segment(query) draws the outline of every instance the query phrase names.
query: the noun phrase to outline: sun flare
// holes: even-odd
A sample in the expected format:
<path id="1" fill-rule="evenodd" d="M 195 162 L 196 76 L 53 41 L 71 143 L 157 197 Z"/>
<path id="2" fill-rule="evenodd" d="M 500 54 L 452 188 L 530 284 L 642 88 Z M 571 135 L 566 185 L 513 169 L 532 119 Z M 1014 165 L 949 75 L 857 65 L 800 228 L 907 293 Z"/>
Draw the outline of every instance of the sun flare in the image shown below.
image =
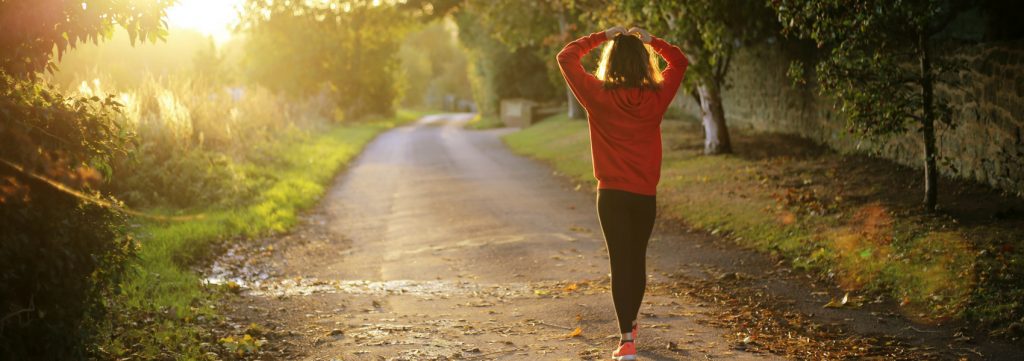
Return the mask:
<path id="1" fill-rule="evenodd" d="M 170 29 L 185 29 L 194 30 L 213 37 L 217 43 L 222 43 L 232 36 L 231 26 L 237 22 L 238 16 L 238 8 L 244 0 L 179 0 L 177 4 L 167 10 L 167 19 Z"/>

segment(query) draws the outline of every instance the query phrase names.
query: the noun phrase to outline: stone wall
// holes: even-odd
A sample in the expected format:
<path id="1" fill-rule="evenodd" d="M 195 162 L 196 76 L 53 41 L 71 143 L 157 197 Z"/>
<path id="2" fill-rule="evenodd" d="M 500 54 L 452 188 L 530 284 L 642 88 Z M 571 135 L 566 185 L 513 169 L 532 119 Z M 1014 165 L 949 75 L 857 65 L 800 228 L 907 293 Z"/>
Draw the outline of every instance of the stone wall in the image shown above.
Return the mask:
<path id="1" fill-rule="evenodd" d="M 955 129 L 939 125 L 938 138 L 941 172 L 948 176 L 972 179 L 1018 195 L 1024 195 L 1024 109 L 1024 41 L 1018 41 L 961 47 L 952 55 L 964 60 L 968 69 L 960 74 L 963 85 L 958 89 L 939 88 L 939 93 L 953 100 Z M 890 159 L 915 168 L 922 168 L 923 141 L 915 128 L 903 135 L 875 141 L 860 138 L 845 132 L 845 119 L 832 109 L 831 100 L 817 96 L 813 86 L 794 86 L 787 73 L 791 59 L 802 52 L 797 46 L 774 43 L 745 49 L 734 59 L 730 74 L 729 85 L 723 95 L 726 118 L 732 129 L 743 128 L 757 131 L 796 134 L 828 145 L 841 152 L 862 152 Z M 688 112 L 697 111 L 689 97 L 682 97 Z"/>

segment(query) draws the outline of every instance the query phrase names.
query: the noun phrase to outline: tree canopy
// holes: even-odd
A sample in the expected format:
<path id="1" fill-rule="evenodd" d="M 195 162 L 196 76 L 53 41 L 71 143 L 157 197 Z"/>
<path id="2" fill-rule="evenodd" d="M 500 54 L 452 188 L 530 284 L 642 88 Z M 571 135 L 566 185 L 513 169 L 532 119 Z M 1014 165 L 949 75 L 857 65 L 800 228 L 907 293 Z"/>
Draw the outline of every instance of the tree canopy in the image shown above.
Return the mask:
<path id="1" fill-rule="evenodd" d="M 558 89 L 550 76 L 551 67 L 549 58 L 544 57 L 541 45 L 522 39 L 512 44 L 504 42 L 497 37 L 496 28 L 505 24 L 489 22 L 487 14 L 494 10 L 490 6 L 495 4 L 469 2 L 454 12 L 453 17 L 459 29 L 459 40 L 467 49 L 470 62 L 470 79 L 476 101 L 481 112 L 487 114 L 497 114 L 499 100 L 505 98 L 525 98 L 541 101 L 550 100 L 558 94 Z"/>
<path id="2" fill-rule="evenodd" d="M 370 0 L 350 1 L 340 5 L 336 4 L 263 0 L 248 0 L 242 26 L 249 31 L 249 39 L 246 47 L 249 77 L 258 83 L 296 98 L 309 97 L 318 94 L 328 94 L 348 120 L 374 114 L 391 115 L 399 95 L 397 86 L 398 54 L 402 35 L 408 31 L 411 24 L 405 13 L 393 6 L 380 5 Z"/>
<path id="3" fill-rule="evenodd" d="M 83 2 L 52 0 L 0 2 L 0 24 L 4 24 L 0 36 L 0 69 L 11 76 L 24 77 L 40 72 L 54 69 L 53 55 L 60 57 L 67 51 L 86 41 L 97 42 L 110 36 L 115 26 L 125 28 L 133 45 L 136 41 L 156 41 L 166 36 L 167 28 L 164 17 L 173 0 L 124 1 L 104 0 Z"/>
<path id="4" fill-rule="evenodd" d="M 951 124 L 951 108 L 948 100 L 935 96 L 936 84 L 951 77 L 942 76 L 960 68 L 956 60 L 936 55 L 933 49 L 936 37 L 952 20 L 963 2 L 938 0 L 916 0 L 896 2 L 881 0 L 863 0 L 853 1 L 825 0 L 812 2 L 792 0 L 773 0 L 769 3 L 775 8 L 785 33 L 813 41 L 823 53 L 815 68 L 816 79 L 821 93 L 834 98 L 840 111 L 846 115 L 848 130 L 870 136 L 879 136 L 906 132 L 912 124 L 920 125 L 924 146 L 925 190 L 924 205 L 929 209 L 935 209 L 937 192 L 935 121 Z M 805 72 L 801 63 L 796 62 L 789 73 L 800 80 Z"/>

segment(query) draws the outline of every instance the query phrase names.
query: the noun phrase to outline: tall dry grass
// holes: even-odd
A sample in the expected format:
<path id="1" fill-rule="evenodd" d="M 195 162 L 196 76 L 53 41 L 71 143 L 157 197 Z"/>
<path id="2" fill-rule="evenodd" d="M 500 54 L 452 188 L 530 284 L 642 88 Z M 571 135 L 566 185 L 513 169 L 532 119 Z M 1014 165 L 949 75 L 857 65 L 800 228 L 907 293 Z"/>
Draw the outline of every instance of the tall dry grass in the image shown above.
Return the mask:
<path id="1" fill-rule="evenodd" d="M 74 93 L 81 96 L 100 96 L 114 95 L 124 107 L 120 121 L 135 141 L 130 153 L 115 161 L 106 184 L 113 193 L 130 205 L 142 207 L 179 208 L 207 207 L 218 204 L 229 205 L 250 194 L 268 174 L 248 174 L 245 170 L 250 163 L 271 160 L 273 144 L 303 136 L 329 125 L 334 107 L 326 97 L 315 97 L 305 101 L 290 100 L 259 87 L 229 86 L 201 79 L 178 77 L 148 77 L 135 89 L 114 89 L 100 76 L 80 80 Z"/>

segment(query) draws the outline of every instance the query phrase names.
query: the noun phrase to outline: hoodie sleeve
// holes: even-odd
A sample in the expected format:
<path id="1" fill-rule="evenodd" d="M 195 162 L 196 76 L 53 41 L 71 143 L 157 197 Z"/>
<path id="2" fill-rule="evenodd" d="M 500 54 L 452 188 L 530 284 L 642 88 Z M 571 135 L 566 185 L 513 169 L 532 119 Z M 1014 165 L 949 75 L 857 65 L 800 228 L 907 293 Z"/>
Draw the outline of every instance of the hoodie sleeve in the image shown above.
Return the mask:
<path id="1" fill-rule="evenodd" d="M 661 88 L 663 98 L 664 106 L 667 107 L 675 95 L 680 85 L 689 62 L 683 52 L 677 47 L 657 37 L 652 37 L 650 44 L 657 53 L 667 61 L 668 65 L 662 72 L 663 82 Z"/>
<path id="2" fill-rule="evenodd" d="M 602 87 L 602 82 L 593 75 L 585 71 L 581 63 L 581 59 L 588 53 L 608 39 L 603 31 L 593 33 L 580 38 L 567 44 L 557 55 L 557 60 L 562 74 L 573 93 L 583 106 L 587 107 L 590 102 Z"/>

